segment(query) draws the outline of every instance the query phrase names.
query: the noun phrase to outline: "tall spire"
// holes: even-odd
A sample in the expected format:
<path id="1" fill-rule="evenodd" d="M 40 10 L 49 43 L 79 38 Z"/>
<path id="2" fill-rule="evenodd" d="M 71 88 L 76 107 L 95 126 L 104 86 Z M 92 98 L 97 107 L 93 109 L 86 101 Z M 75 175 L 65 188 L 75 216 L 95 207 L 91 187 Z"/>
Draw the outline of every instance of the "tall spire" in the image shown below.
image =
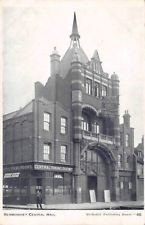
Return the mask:
<path id="1" fill-rule="evenodd" d="M 79 40 L 80 36 L 78 32 L 78 28 L 77 23 L 76 14 L 74 11 L 74 16 L 72 30 L 72 34 L 70 35 L 71 41 L 71 45 L 73 42 L 73 47 L 74 45 L 80 47 Z"/>

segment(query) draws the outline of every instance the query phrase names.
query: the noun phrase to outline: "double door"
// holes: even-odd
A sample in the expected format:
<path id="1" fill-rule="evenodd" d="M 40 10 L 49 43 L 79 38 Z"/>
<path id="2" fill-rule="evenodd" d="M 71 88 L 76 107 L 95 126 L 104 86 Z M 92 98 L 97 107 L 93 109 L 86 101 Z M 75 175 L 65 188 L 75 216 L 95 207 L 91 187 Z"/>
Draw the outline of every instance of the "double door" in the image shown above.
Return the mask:
<path id="1" fill-rule="evenodd" d="M 106 177 L 104 176 L 88 176 L 88 193 L 90 198 L 90 190 L 94 190 L 95 195 L 96 197 L 96 201 L 99 202 L 105 201 L 104 200 L 104 191 L 106 188 Z"/>

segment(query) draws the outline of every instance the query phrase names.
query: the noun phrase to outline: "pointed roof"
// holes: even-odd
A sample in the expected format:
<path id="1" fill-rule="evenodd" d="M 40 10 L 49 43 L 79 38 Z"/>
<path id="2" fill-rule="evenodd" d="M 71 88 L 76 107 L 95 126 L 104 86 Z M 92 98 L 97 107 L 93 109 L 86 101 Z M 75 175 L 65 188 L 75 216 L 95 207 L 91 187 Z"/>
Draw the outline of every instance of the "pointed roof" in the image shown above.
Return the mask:
<path id="1" fill-rule="evenodd" d="M 71 33 L 70 38 L 74 40 L 75 39 L 79 39 L 80 37 L 79 33 L 78 32 L 78 28 L 77 23 L 76 14 L 74 11 L 74 16 L 72 30 L 72 35 Z"/>
<path id="2" fill-rule="evenodd" d="M 95 60 L 100 62 L 100 58 L 97 50 L 95 50 L 93 55 L 92 58 L 92 59 L 96 59 Z"/>
<path id="3" fill-rule="evenodd" d="M 70 36 L 71 40 L 70 45 L 68 49 L 64 55 L 61 60 L 60 67 L 60 72 L 62 77 L 64 77 L 66 76 L 68 72 L 71 67 L 71 64 L 74 59 L 74 57 L 78 60 L 83 64 L 87 64 L 89 61 L 89 60 L 85 53 L 81 47 L 79 41 L 80 36 L 78 32 L 77 22 L 76 18 L 76 14 L 74 11 L 73 25 L 72 30 L 72 34 Z"/>

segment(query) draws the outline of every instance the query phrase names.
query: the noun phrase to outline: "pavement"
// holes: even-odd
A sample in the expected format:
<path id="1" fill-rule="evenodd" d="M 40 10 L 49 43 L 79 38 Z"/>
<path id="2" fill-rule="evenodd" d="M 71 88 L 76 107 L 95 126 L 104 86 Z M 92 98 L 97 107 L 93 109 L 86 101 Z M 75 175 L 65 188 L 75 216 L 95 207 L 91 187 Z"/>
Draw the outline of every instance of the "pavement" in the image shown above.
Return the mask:
<path id="1" fill-rule="evenodd" d="M 42 204 L 43 209 L 45 210 L 49 209 L 47 210 L 92 210 L 111 209 L 109 210 L 118 209 L 143 209 L 144 207 L 144 202 L 142 201 L 121 201 L 117 202 L 108 202 L 110 203 L 103 202 L 85 203 L 81 203 L 63 204 L 50 204 L 48 205 Z M 6 204 L 2 206 L 4 207 L 2 208 L 7 209 L 23 209 L 36 210 L 36 204 L 20 205 L 6 205 Z"/>

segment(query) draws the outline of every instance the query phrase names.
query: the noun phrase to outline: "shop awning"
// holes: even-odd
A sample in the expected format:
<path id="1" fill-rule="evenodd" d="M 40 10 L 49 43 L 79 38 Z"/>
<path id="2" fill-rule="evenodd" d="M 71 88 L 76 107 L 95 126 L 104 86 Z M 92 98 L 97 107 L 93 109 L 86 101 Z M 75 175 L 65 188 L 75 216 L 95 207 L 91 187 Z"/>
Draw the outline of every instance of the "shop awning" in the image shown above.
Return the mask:
<path id="1" fill-rule="evenodd" d="M 6 173 L 4 174 L 4 178 L 15 178 L 19 177 L 20 173 L 18 172 L 16 173 Z"/>

